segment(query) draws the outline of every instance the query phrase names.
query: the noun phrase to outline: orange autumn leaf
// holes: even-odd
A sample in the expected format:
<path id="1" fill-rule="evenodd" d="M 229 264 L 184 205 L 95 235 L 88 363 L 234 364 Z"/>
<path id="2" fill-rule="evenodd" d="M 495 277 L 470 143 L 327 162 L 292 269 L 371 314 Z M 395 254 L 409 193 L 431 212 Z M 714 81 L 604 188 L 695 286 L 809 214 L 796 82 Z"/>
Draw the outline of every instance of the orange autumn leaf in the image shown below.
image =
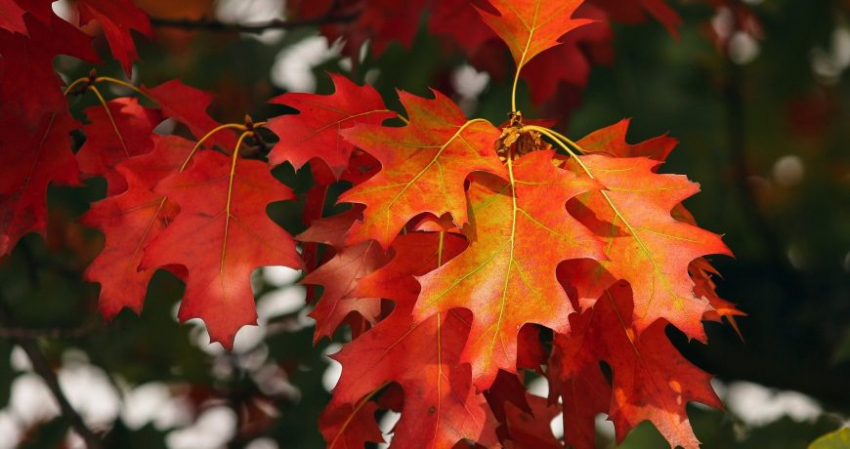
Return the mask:
<path id="1" fill-rule="evenodd" d="M 425 212 L 438 216 L 448 213 L 457 225 L 461 226 L 468 222 L 466 201 L 464 195 L 464 182 L 471 173 L 481 171 L 506 176 L 504 167 L 492 149 L 500 131 L 484 119 L 468 121 L 460 110 L 450 99 L 435 91 L 435 99 L 426 99 L 402 92 L 398 95 L 408 114 L 409 124 L 402 127 L 390 127 L 362 124 L 340 132 L 345 139 L 369 153 L 380 161 L 382 168 L 376 175 L 346 192 L 340 198 L 341 202 L 366 204 L 362 223 L 355 223 L 346 242 L 351 246 L 372 238 L 386 249 L 408 221 Z"/>
<path id="2" fill-rule="evenodd" d="M 484 9 L 478 9 L 484 20 L 498 35 L 508 45 L 518 70 L 522 68 L 537 55 L 550 48 L 560 44 L 559 38 L 568 32 L 592 21 L 585 19 L 572 19 L 571 17 L 577 8 L 582 4 L 582 0 L 547 1 L 543 0 L 488 0 L 500 15 L 495 15 Z"/>
<path id="3" fill-rule="evenodd" d="M 433 272 L 419 278 L 422 290 L 414 313 L 419 321 L 436 313 L 464 307 L 475 313 L 468 343 L 461 360 L 471 364 L 476 388 L 484 391 L 492 384 L 499 369 L 516 373 L 518 333 L 525 323 L 535 323 L 566 333 L 569 328 L 567 317 L 573 311 L 566 294 L 556 279 L 556 268 L 560 262 L 570 259 L 603 257 L 601 245 L 595 236 L 568 214 L 565 207 L 566 201 L 595 187 L 594 183 L 552 166 L 553 151 L 538 151 L 527 155 L 509 164 L 510 183 L 491 175 L 474 175 L 467 195 L 470 205 L 470 223 L 465 230 L 470 239 L 470 247 L 459 256 Z"/>
<path id="4" fill-rule="evenodd" d="M 708 254 L 732 255 L 719 236 L 697 227 L 677 220 L 670 215 L 673 208 L 698 191 L 699 187 L 682 176 L 654 173 L 659 162 L 644 158 L 615 158 L 597 155 L 587 155 L 568 162 L 574 171 L 590 176 L 602 186 L 601 190 L 590 192 L 571 202 L 569 207 L 572 214 L 604 241 L 606 260 L 600 260 L 598 270 L 605 270 L 616 279 L 624 279 L 634 286 L 635 325 L 641 331 L 660 318 L 665 318 L 692 338 L 705 342 L 705 332 L 702 326 L 702 316 L 713 309 L 707 299 L 694 295 L 694 283 L 687 269 L 693 260 Z M 580 301 L 592 300 L 599 296 L 608 286 L 607 282 L 593 283 L 593 279 L 605 279 L 599 273 L 572 273 L 589 281 L 585 290 L 579 292 Z"/>

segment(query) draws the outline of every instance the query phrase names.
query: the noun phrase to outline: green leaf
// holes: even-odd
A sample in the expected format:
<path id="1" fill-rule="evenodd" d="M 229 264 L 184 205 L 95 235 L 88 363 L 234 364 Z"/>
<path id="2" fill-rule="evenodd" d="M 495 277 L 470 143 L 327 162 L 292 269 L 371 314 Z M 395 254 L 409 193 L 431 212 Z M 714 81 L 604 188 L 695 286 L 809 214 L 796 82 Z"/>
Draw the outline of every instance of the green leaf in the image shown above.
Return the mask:
<path id="1" fill-rule="evenodd" d="M 845 449 L 850 447 L 850 428 L 845 427 L 825 435 L 819 438 L 809 445 L 809 449 Z"/>

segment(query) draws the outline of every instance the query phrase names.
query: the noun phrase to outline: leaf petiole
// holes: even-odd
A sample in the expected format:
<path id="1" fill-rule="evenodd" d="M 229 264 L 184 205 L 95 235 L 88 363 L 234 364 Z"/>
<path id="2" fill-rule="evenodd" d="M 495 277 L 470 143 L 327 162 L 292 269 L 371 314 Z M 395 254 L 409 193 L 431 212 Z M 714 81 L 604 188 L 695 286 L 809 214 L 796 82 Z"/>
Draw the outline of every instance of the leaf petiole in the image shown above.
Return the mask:
<path id="1" fill-rule="evenodd" d="M 105 76 L 101 76 L 94 79 L 94 83 L 106 82 L 121 86 L 131 90 L 152 100 L 147 94 L 137 87 L 129 83 L 115 78 Z"/>
<path id="2" fill-rule="evenodd" d="M 117 135 L 123 149 L 126 157 L 130 158 L 129 150 L 128 150 L 123 136 L 118 128 L 117 124 L 108 105 L 106 101 L 100 92 L 94 84 L 90 84 L 87 88 L 93 92 L 96 96 L 98 100 L 103 107 L 106 114 L 111 124 L 113 129 Z"/>
<path id="3" fill-rule="evenodd" d="M 574 150 L 584 153 L 580 146 L 568 138 L 555 131 L 540 126 L 532 125 L 526 125 L 521 128 L 521 132 L 526 130 L 535 131 L 548 137 L 553 140 L 556 144 L 567 152 L 578 164 L 590 179 L 595 179 L 592 173 L 589 169 L 581 160 L 576 153 L 567 143 L 573 146 Z"/>
<path id="4" fill-rule="evenodd" d="M 210 131 L 199 139 L 181 166 L 179 172 L 183 172 L 187 166 L 192 157 L 205 141 L 221 130 L 230 129 L 234 129 L 244 132 L 248 131 L 247 125 L 232 123 L 219 126 Z M 262 122 L 254 125 L 255 126 L 260 126 L 266 122 Z M 238 148 L 233 153 L 238 153 Z"/>

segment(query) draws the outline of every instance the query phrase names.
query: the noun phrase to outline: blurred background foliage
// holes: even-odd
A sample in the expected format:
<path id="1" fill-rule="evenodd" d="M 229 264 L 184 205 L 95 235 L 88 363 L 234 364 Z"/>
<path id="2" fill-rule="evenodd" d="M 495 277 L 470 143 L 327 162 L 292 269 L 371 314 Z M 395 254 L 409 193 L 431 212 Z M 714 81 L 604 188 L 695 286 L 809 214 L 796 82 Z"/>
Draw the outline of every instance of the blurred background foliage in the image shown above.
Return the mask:
<path id="1" fill-rule="evenodd" d="M 702 193 L 686 202 L 703 227 L 723 234 L 737 258 L 716 258 L 718 292 L 750 315 L 738 320 L 743 340 L 727 325 L 708 324 L 710 345 L 706 346 L 671 335 L 689 359 L 718 377 L 717 389 L 729 406 L 725 412 L 692 405 L 689 415 L 705 448 L 801 448 L 850 420 L 850 94 L 850 2 L 838 0 L 752 0 L 732 3 L 749 11 L 753 26 L 738 26 L 731 8 L 696 2 L 669 2 L 685 20 L 676 39 L 655 21 L 631 25 L 613 23 L 612 58 L 597 58 L 585 90 L 572 86 L 539 108 L 531 104 L 525 84 L 520 87 L 520 107 L 527 117 L 557 117 L 560 130 L 574 138 L 632 116 L 631 142 L 668 133 L 682 142 L 662 171 L 685 174 L 702 185 Z M 165 271 L 156 274 L 140 317 L 125 311 L 113 323 L 102 322 L 96 308 L 98 286 L 81 281 L 81 272 L 100 249 L 103 237 L 74 223 L 90 203 L 105 196 L 104 180 L 92 179 L 82 188 L 50 188 L 50 237 L 26 236 L 10 257 L 0 260 L 0 303 L 5 321 L 0 329 L 0 447 L 79 447 L 19 343 L 34 344 L 59 375 L 60 384 L 90 427 L 105 434 L 108 448 L 316 448 L 324 445 L 315 425 L 338 370 L 325 355 L 338 349 L 345 332 L 314 347 L 298 273 L 272 268 L 255 274 L 261 327 L 241 330 L 233 354 L 209 345 L 201 323 L 177 324 L 175 317 L 183 284 Z M 339 72 L 377 87 L 392 108 L 399 109 L 395 88 L 426 96 L 431 86 L 458 100 L 466 112 L 501 124 L 509 110 L 509 79 L 481 72 L 427 31 L 424 23 L 409 49 L 395 43 L 375 58 L 366 48 L 354 63 L 312 26 L 254 34 L 158 26 L 155 42 L 141 41 L 141 59 L 131 81 L 149 86 L 175 78 L 218 95 L 209 113 L 223 122 L 240 122 L 246 112 L 257 120 L 291 111 L 265 102 L 288 90 L 330 93 L 332 86 L 326 72 Z M 154 17 L 166 19 L 215 18 L 225 22 L 255 23 L 288 16 L 284 0 L 135 0 Z M 654 448 L 667 446 L 654 428 L 644 422 L 620 448 Z M 269 213 L 292 233 L 302 231 L 297 204 L 277 204 Z M 274 173 L 302 194 L 312 183 L 309 171 L 280 167 Z M 56 69 L 70 80 L 87 74 L 91 68 L 71 59 L 56 59 Z M 599 447 L 613 447 L 613 430 L 599 421 Z M 75 113 L 96 102 L 84 96 L 73 101 Z M 116 63 L 98 69 L 100 74 L 122 75 Z M 386 432 L 395 417 L 379 416 Z M 128 94 L 115 88 L 112 96 Z"/>

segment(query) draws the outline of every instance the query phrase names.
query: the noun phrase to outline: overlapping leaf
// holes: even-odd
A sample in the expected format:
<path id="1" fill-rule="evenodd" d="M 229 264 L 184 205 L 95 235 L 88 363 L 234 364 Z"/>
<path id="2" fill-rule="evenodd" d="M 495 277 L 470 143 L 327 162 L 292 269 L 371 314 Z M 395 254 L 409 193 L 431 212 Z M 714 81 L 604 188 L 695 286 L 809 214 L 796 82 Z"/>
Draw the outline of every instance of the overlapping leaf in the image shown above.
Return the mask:
<path id="1" fill-rule="evenodd" d="M 22 8 L 13 0 L 0 0 L 0 28 L 22 34 L 26 34 L 26 26 L 23 20 L 23 16 L 26 11 Z"/>
<path id="2" fill-rule="evenodd" d="M 314 221 L 310 229 L 296 237 L 299 241 L 325 243 L 336 247 L 337 252 L 331 259 L 310 273 L 301 281 L 303 284 L 323 286 L 323 293 L 316 306 L 310 315 L 316 320 L 315 342 L 325 336 L 330 337 L 350 313 L 355 312 L 371 324 L 375 324 L 381 311 L 381 297 L 364 297 L 351 295 L 359 279 L 371 273 L 387 261 L 387 256 L 377 243 L 370 241 L 347 247 L 341 244 L 345 233 L 360 215 L 356 208 L 350 212 Z"/>
<path id="3" fill-rule="evenodd" d="M 282 104 L 298 109 L 299 114 L 281 116 L 270 120 L 267 126 L 281 138 L 269 154 L 269 162 L 275 166 L 287 160 L 297 170 L 310 160 L 316 158 L 325 162 L 337 177 L 348 168 L 351 153 L 354 148 L 350 143 L 340 137 L 339 131 L 359 123 L 379 125 L 386 119 L 394 117 L 395 113 L 387 109 L 377 91 L 369 85 L 358 86 L 343 76 L 330 74 L 337 91 L 333 94 L 327 96 L 301 93 L 287 93 L 271 100 L 272 103 Z"/>
<path id="4" fill-rule="evenodd" d="M 77 0 L 77 6 L 79 10 L 81 23 L 87 23 L 94 19 L 100 24 L 109 43 L 113 55 L 120 63 L 128 77 L 132 71 L 132 64 L 138 57 L 131 33 L 131 29 L 139 32 L 148 37 L 154 35 L 149 19 L 143 11 L 135 6 L 131 0 Z"/>
<path id="5" fill-rule="evenodd" d="M 457 106 L 442 94 L 435 92 L 436 98 L 430 100 L 400 92 L 401 101 L 408 113 L 410 123 L 403 127 L 385 127 L 363 124 L 341 131 L 344 138 L 371 154 L 380 161 L 382 168 L 377 175 L 346 192 L 340 197 L 340 201 L 366 204 L 363 222 L 354 224 L 347 242 L 350 246 L 373 238 L 386 249 L 407 222 L 414 217 L 425 212 L 438 216 L 448 213 L 459 226 L 467 222 L 467 207 L 464 195 L 464 182 L 471 173 L 479 171 L 505 176 L 505 169 L 492 149 L 500 131 L 484 120 L 467 121 Z"/>
<path id="6" fill-rule="evenodd" d="M 705 341 L 705 333 L 701 323 L 703 315 L 712 309 L 708 301 L 694 295 L 694 284 L 688 272 L 688 266 L 694 260 L 707 254 L 731 254 L 718 235 L 676 220 L 671 215 L 672 209 L 699 190 L 697 185 L 678 175 L 661 175 L 654 172 L 658 162 L 645 158 L 613 158 L 595 155 L 579 157 L 586 170 L 603 186 L 603 190 L 587 194 L 569 205 L 571 212 L 605 241 L 605 254 L 609 260 L 600 261 L 600 265 L 617 279 L 626 279 L 635 289 L 635 324 L 641 331 L 660 318 L 665 318 L 692 338 Z M 579 293 L 584 298 L 599 293 L 596 289 Z"/>
<path id="7" fill-rule="evenodd" d="M 172 80 L 150 88 L 142 86 L 141 91 L 147 96 L 152 99 L 160 106 L 163 116 L 171 118 L 187 126 L 194 136 L 199 139 L 219 125 L 215 120 L 208 115 L 207 111 L 213 100 L 213 95 L 185 84 L 178 80 Z M 211 142 L 226 148 L 233 148 L 236 140 L 231 134 L 223 133 L 218 133 L 211 137 Z"/>
<path id="8" fill-rule="evenodd" d="M 268 203 L 295 198 L 292 192 L 272 177 L 266 164 L 253 160 L 237 160 L 212 151 L 197 152 L 187 171 L 167 177 L 157 185 L 155 191 L 180 205 L 181 211 L 169 225 L 146 249 L 141 268 L 146 269 L 182 264 L 188 271 L 185 292 L 178 315 L 180 319 L 201 318 L 206 323 L 212 341 L 217 341 L 230 348 L 236 333 L 242 326 L 256 323 L 256 313 L 250 279 L 251 272 L 260 266 L 281 265 L 298 268 L 300 263 L 292 238 L 268 217 L 266 210 Z"/>
<path id="9" fill-rule="evenodd" d="M 34 132 L 44 117 L 55 113 L 60 114 L 67 109 L 67 104 L 60 88 L 61 81 L 53 70 L 53 59 L 58 55 L 63 54 L 78 57 L 92 63 L 98 63 L 99 59 L 90 44 L 91 39 L 77 28 L 53 14 L 49 7 L 49 3 L 43 3 L 47 10 L 29 11 L 22 17 L 27 29 L 27 34 L 0 29 L 0 68 L 4 80 L 0 85 L 0 109 L 6 113 L 21 115 L 25 118 L 22 123 L 27 130 Z"/>
<path id="10" fill-rule="evenodd" d="M 614 424 L 618 441 L 622 441 L 630 430 L 646 419 L 651 421 L 673 447 L 698 448 L 699 444 L 691 429 L 686 410 L 687 403 L 694 401 L 718 408 L 723 407 L 710 385 L 710 376 L 684 359 L 670 342 L 665 334 L 666 320 L 658 320 L 640 333 L 630 318 L 632 314 L 631 287 L 622 281 L 603 294 L 593 309 L 571 318 L 572 334 L 556 336 L 553 363 L 550 377 L 552 398 L 563 395 L 565 411 L 565 434 L 568 442 L 579 448 L 593 448 L 593 423 L 589 416 L 590 411 L 602 411 L 600 401 L 609 393 L 610 399 L 607 411 Z M 605 361 L 611 368 L 613 375 L 611 390 L 597 372 L 600 361 Z"/>
<path id="11" fill-rule="evenodd" d="M 445 234 L 442 244 L 438 233 L 414 233 L 399 237 L 392 246 L 397 256 L 389 264 L 362 280 L 357 287 L 359 296 L 393 297 L 397 305 L 389 317 L 345 347 L 335 358 L 342 363 L 343 371 L 331 404 L 354 404 L 389 382 L 397 382 L 405 392 L 402 416 L 394 431 L 393 447 L 451 448 L 461 439 L 488 440 L 493 438 L 483 436 L 487 416 L 482 397 L 476 395 L 471 386 L 470 367 L 458 363 L 469 330 L 468 319 L 458 311 L 439 313 L 420 323 L 412 322 L 411 312 L 418 287 L 412 275 L 425 273 L 458 253 L 465 245 L 461 238 Z"/>
<path id="12" fill-rule="evenodd" d="M 439 269 L 420 278 L 422 291 L 414 313 L 420 321 L 436 313 L 464 307 L 474 313 L 469 343 L 464 350 L 462 360 L 472 365 L 475 384 L 479 390 L 488 389 L 499 369 L 515 373 L 517 354 L 517 335 L 525 323 L 538 323 L 560 332 L 568 332 L 567 316 L 573 311 L 566 294 L 556 279 L 556 268 L 560 262 L 570 259 L 603 257 L 601 246 L 596 237 L 566 212 L 564 203 L 577 195 L 594 188 L 594 184 L 552 166 L 552 151 L 539 151 L 520 158 L 512 165 L 510 182 L 488 175 L 475 175 L 469 188 L 470 224 L 466 232 L 471 242 L 468 250 Z M 544 241 L 546 246 L 545 251 L 540 250 Z"/>
<path id="13" fill-rule="evenodd" d="M 14 112 L 0 114 L 0 165 L 3 169 L 3 174 L 0 178 L 0 256 L 10 253 L 21 237 L 30 232 L 36 232 L 44 236 L 46 232 L 47 218 L 47 191 L 49 185 L 79 185 L 79 173 L 70 145 L 70 132 L 78 126 L 68 113 L 63 111 L 46 115 L 40 119 L 34 129 L 24 123 L 24 117 Z"/>
<path id="14" fill-rule="evenodd" d="M 626 139 L 630 120 L 622 120 L 614 125 L 595 131 L 579 141 L 580 147 L 587 153 L 600 154 L 618 157 L 646 157 L 663 163 L 678 143 L 675 139 L 663 135 L 635 144 L 629 144 Z M 717 275 L 716 271 L 704 257 L 692 261 L 688 270 L 695 284 L 694 292 L 697 297 L 707 298 L 714 310 L 707 312 L 704 319 L 718 319 L 725 316 L 736 327 L 734 317 L 744 315 L 731 304 L 717 295 L 711 275 Z M 597 268 L 591 265 L 584 268 L 579 268 L 573 273 L 590 273 L 595 272 L 595 276 L 579 279 L 580 275 L 572 277 L 577 287 L 592 284 L 596 285 L 589 294 L 596 295 L 615 281 L 610 275 L 599 273 Z M 696 221 L 690 212 L 680 203 L 670 213 L 676 220 L 697 227 Z M 580 291 L 589 291 L 585 288 L 579 288 Z"/>
<path id="15" fill-rule="evenodd" d="M 286 5 L 298 17 L 305 20 L 315 19 L 331 14 L 335 16 L 349 17 L 349 20 L 328 21 L 321 28 L 322 33 L 331 41 L 343 40 L 343 52 L 357 62 L 361 48 L 368 40 L 371 44 L 371 51 L 376 55 L 383 53 L 391 42 L 398 42 L 408 47 L 414 39 L 423 10 L 427 3 L 425 0 L 398 1 L 394 0 L 351 0 L 343 2 L 335 2 L 331 0 L 293 0 Z"/>
<path id="16" fill-rule="evenodd" d="M 154 150 L 148 154 L 131 158 L 117 165 L 115 173 L 125 179 L 128 187 L 122 194 L 109 197 L 92 205 L 92 207 L 81 219 L 83 224 L 101 230 L 105 237 L 105 245 L 102 251 L 86 270 L 84 276 L 86 280 L 101 283 L 99 308 L 104 317 L 111 319 L 125 307 L 139 313 L 142 307 L 148 284 L 156 269 L 140 269 L 145 247 L 156 237 L 179 212 L 179 207 L 160 193 L 155 193 L 153 189 L 157 182 L 177 172 L 195 144 L 190 141 L 174 136 L 154 137 Z"/>
<path id="17" fill-rule="evenodd" d="M 100 105 L 90 107 L 86 111 L 90 124 L 82 126 L 87 140 L 76 156 L 81 173 L 106 177 L 107 183 L 107 195 L 114 195 L 127 189 L 127 180 L 114 169 L 117 164 L 133 156 L 141 155 L 150 152 L 154 147 L 152 135 L 153 130 L 161 120 L 158 110 L 143 107 L 134 98 L 121 98 L 107 102 L 108 112 Z"/>
<path id="18" fill-rule="evenodd" d="M 361 449 L 369 442 L 378 443 L 384 442 L 381 430 L 375 421 L 374 417 L 378 406 L 367 397 L 355 404 L 331 404 L 323 412 L 318 423 L 320 430 L 328 445 L 328 449 Z"/>
<path id="19" fill-rule="evenodd" d="M 603 186 L 603 190 L 585 195 L 569 204 L 570 211 L 605 241 L 608 260 L 596 264 L 583 262 L 561 272 L 561 279 L 576 288 L 579 301 L 583 307 L 593 303 L 616 279 L 625 279 L 635 287 L 635 308 L 637 328 L 643 329 L 659 318 L 666 318 L 690 337 L 705 340 L 701 319 L 716 311 L 705 295 L 695 293 L 690 265 L 708 254 L 732 255 L 719 236 L 697 227 L 680 202 L 698 192 L 699 187 L 682 176 L 657 174 L 658 167 L 676 145 L 676 140 L 663 136 L 633 145 L 626 142 L 627 120 L 614 125 L 598 131 L 579 141 L 579 146 L 590 155 L 580 157 L 582 164 L 570 160 L 572 170 L 592 177 Z M 723 300 L 715 302 L 725 308 L 724 315 L 734 316 L 731 305 Z M 707 278 L 706 272 L 696 272 L 697 277 Z"/>
<path id="20" fill-rule="evenodd" d="M 670 34 L 678 37 L 678 28 L 682 21 L 681 17 L 668 5 L 662 0 L 593 0 L 593 3 L 598 5 L 608 11 L 615 20 L 625 23 L 638 23 L 646 20 L 646 13 L 650 14 L 665 26 Z"/>

